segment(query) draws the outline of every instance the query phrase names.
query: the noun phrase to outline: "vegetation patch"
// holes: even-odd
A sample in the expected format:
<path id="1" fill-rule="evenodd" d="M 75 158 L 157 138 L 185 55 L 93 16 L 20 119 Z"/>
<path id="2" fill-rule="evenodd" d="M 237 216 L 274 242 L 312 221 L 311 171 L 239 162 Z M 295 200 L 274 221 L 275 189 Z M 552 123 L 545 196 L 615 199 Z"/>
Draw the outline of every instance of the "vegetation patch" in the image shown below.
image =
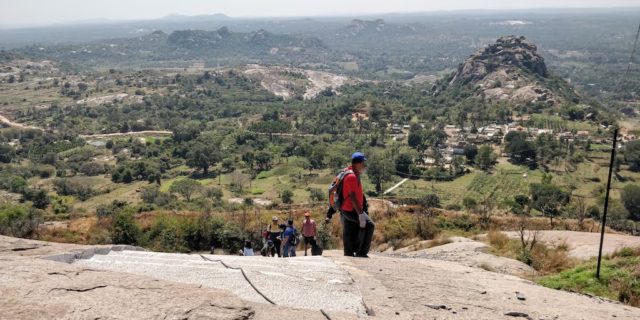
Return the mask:
<path id="1" fill-rule="evenodd" d="M 536 281 L 540 284 L 551 288 L 578 292 L 600 296 L 619 301 L 636 307 L 640 306 L 640 248 L 624 248 L 603 259 L 601 268 L 600 279 L 596 278 L 597 261 L 593 260 L 556 274 L 547 276 Z"/>

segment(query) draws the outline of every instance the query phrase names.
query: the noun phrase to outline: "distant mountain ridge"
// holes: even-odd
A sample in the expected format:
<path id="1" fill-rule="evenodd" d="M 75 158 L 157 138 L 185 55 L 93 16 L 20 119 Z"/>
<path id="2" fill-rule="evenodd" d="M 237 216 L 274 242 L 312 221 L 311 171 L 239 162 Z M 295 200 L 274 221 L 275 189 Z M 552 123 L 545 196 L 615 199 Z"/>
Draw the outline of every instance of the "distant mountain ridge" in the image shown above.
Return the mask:
<path id="1" fill-rule="evenodd" d="M 327 48 L 322 41 L 317 38 L 308 36 L 285 34 L 275 34 L 262 29 L 257 31 L 249 32 L 232 32 L 226 26 L 213 31 L 197 30 L 181 30 L 172 32 L 168 34 L 162 31 L 157 31 L 134 38 L 124 38 L 103 40 L 80 44 L 34 45 L 14 50 L 14 52 L 24 54 L 34 58 L 55 60 L 64 62 L 81 63 L 119 63 L 132 64 L 138 62 L 150 65 L 158 61 L 195 60 L 237 61 L 246 63 L 258 61 L 281 63 L 309 60 L 310 56 L 315 57 Z"/>

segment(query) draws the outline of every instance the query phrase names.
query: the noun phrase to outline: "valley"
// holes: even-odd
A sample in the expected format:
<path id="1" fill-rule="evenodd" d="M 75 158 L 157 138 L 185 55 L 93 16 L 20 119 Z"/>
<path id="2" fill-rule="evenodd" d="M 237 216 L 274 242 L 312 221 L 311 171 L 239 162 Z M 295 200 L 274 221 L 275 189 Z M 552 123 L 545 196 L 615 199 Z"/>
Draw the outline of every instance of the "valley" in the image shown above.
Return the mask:
<path id="1" fill-rule="evenodd" d="M 11 298 L 0 303 L 12 318 L 103 318 L 117 304 L 127 318 L 175 318 L 260 319 L 294 316 L 324 319 L 382 318 L 415 319 L 634 319 L 639 317 L 640 213 L 640 73 L 633 52 L 639 8 L 600 10 L 592 9 L 424 13 L 300 18 L 241 18 L 213 15 L 44 28 L 0 29 L 0 270 L 0 290 Z M 343 227 L 339 217 L 327 221 L 328 189 L 338 172 L 351 164 L 354 151 L 366 154 L 366 170 L 359 175 L 370 218 L 375 222 L 370 258 L 342 257 Z M 300 243 L 297 258 L 273 260 L 258 255 L 268 244 L 264 235 L 274 217 L 300 225 L 307 212 L 317 223 L 316 240 L 324 251 L 323 257 L 304 257 Z M 605 231 L 603 277 L 594 279 L 600 229 Z M 253 249 L 256 257 L 238 257 L 244 249 Z M 285 281 L 290 291 L 278 292 Z"/>

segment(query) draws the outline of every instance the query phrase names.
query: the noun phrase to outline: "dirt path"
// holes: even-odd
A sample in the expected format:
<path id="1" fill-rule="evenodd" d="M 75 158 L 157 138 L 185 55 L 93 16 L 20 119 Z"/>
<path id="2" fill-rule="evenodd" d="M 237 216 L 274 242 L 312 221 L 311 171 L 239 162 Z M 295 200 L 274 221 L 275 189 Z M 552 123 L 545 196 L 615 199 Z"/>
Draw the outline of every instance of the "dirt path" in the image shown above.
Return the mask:
<path id="1" fill-rule="evenodd" d="M 140 131 L 121 133 L 111 133 L 101 134 L 81 135 L 78 136 L 84 139 L 88 139 L 95 138 L 93 139 L 102 138 L 116 137 L 127 136 L 133 136 L 156 135 L 172 135 L 173 133 L 172 131 L 156 130 L 148 130 L 144 131 Z"/>
<path id="2" fill-rule="evenodd" d="M 600 233 L 595 233 L 557 230 L 548 230 L 546 231 L 538 231 L 538 238 L 544 242 L 553 245 L 561 244 L 566 241 L 570 248 L 570 255 L 576 258 L 585 260 L 598 255 Z M 640 247 L 640 237 L 628 235 L 606 233 L 604 238 L 603 251 L 604 254 L 609 254 L 623 247 Z M 519 238 L 518 232 L 505 232 L 510 238 Z"/>
<path id="3" fill-rule="evenodd" d="M 383 194 L 387 194 L 391 192 L 402 185 L 404 183 L 409 180 L 407 179 L 409 178 L 405 178 L 398 183 L 392 187 L 383 192 L 385 193 Z"/>
<path id="4" fill-rule="evenodd" d="M 121 133 L 120 132 L 114 133 L 99 134 L 83 135 L 78 136 L 84 139 L 94 139 L 114 137 L 129 136 L 159 135 L 171 135 L 174 133 L 172 131 L 158 130 L 147 130 L 145 131 L 140 131 Z M 5 124 L 11 127 L 21 129 L 30 129 L 44 131 L 44 129 L 39 127 L 31 126 L 15 122 L 0 114 L 0 122 Z"/>
<path id="5" fill-rule="evenodd" d="M 15 122 L 14 122 L 2 115 L 0 115 L 0 122 L 5 124 L 9 126 L 10 127 L 21 129 L 33 129 L 43 131 L 43 129 L 38 127 L 30 126 Z"/>

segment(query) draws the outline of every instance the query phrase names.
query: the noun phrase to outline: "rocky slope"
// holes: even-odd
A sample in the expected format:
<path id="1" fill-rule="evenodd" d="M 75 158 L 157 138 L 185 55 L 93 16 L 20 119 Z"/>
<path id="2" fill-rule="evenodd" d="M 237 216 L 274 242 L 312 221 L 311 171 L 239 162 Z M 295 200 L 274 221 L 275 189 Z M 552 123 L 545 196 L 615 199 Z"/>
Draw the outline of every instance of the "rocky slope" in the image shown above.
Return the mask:
<path id="1" fill-rule="evenodd" d="M 356 84 L 362 81 L 359 79 L 331 73 L 323 71 L 318 71 L 292 67 L 276 66 L 266 66 L 254 64 L 250 64 L 242 68 L 243 73 L 260 81 L 262 87 L 276 95 L 288 99 L 300 95 L 304 99 L 312 99 L 328 88 L 335 94 L 339 94 L 339 88 L 344 85 L 351 84 Z"/>
<path id="2" fill-rule="evenodd" d="M 275 262 L 272 258 L 223 256 L 231 265 L 245 265 L 248 277 L 278 305 L 273 306 L 252 295 L 251 289 L 241 290 L 242 278 L 231 270 L 223 271 L 219 264 L 201 259 L 196 255 L 168 254 L 135 251 L 134 247 L 112 246 L 86 246 L 41 242 L 0 236 L 0 319 L 92 319 L 97 318 L 120 319 L 291 319 L 328 319 L 317 309 L 324 308 L 331 319 L 375 318 L 380 319 L 513 319 L 519 317 L 526 319 L 640 319 L 640 309 L 603 299 L 545 288 L 517 277 L 463 265 L 453 259 L 440 260 L 437 255 L 421 258 L 393 257 L 372 254 L 370 259 L 343 258 L 339 251 L 327 251 L 324 258 L 310 257 L 277 260 L 277 266 L 260 267 L 261 263 Z M 135 270 L 123 271 L 128 261 Z M 185 281 L 180 274 L 190 278 Z"/>
<path id="3" fill-rule="evenodd" d="M 477 95 L 488 101 L 496 101 L 505 100 L 515 104 L 520 103 L 524 104 L 529 103 L 545 106 L 553 106 L 564 98 L 565 93 L 561 93 L 558 84 L 565 85 L 564 81 L 557 79 L 551 78 L 543 57 L 538 53 L 536 45 L 532 43 L 522 36 L 506 36 L 498 39 L 495 43 L 491 44 L 472 55 L 461 64 L 451 80 L 449 85 L 469 85 L 473 87 Z"/>

